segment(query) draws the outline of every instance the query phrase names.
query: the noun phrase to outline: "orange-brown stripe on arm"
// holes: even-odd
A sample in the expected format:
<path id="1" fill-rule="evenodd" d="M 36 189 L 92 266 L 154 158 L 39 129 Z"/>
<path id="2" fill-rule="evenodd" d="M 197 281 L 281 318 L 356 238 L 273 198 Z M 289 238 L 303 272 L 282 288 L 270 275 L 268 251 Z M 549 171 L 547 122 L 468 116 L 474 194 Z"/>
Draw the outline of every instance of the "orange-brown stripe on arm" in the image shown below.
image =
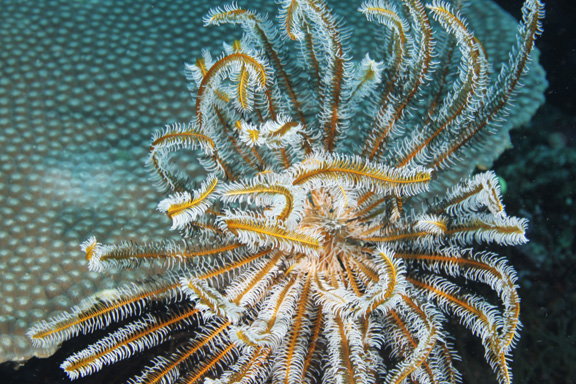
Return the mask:
<path id="1" fill-rule="evenodd" d="M 294 32 L 293 31 L 294 27 L 293 25 L 296 18 L 295 16 L 296 8 L 298 5 L 297 0 L 291 0 L 290 4 L 287 9 L 286 14 L 286 21 L 285 25 L 286 31 L 288 35 L 291 40 L 297 40 L 297 38 Z"/>
<path id="2" fill-rule="evenodd" d="M 508 350 L 516 337 L 519 324 L 520 300 L 516 288 L 514 275 L 509 274 L 512 272 L 506 268 L 501 259 L 497 259 L 488 255 L 476 256 L 480 258 L 468 258 L 449 256 L 438 254 L 426 254 L 398 252 L 394 256 L 406 260 L 413 260 L 428 265 L 433 268 L 436 264 L 440 268 L 446 271 L 452 271 L 449 275 L 458 276 L 463 276 L 466 278 L 485 283 L 497 288 L 496 290 L 505 307 L 504 314 L 504 326 L 499 338 L 503 350 Z M 456 266 L 462 271 L 458 274 L 453 268 Z"/>
<path id="3" fill-rule="evenodd" d="M 199 380 L 204 378 L 211 371 L 217 368 L 218 365 L 220 364 L 224 366 L 230 365 L 230 361 L 226 361 L 226 359 L 233 360 L 230 356 L 235 350 L 235 345 L 232 343 L 230 343 L 216 355 L 211 356 L 207 359 L 201 361 L 199 365 L 201 369 L 196 369 L 190 374 L 185 377 L 183 382 L 187 384 L 193 384 L 199 382 Z"/>
<path id="4" fill-rule="evenodd" d="M 143 262 L 148 262 L 159 261 L 170 267 L 176 263 L 183 263 L 192 261 L 196 259 L 208 256 L 219 255 L 239 248 L 244 246 L 242 243 L 228 240 L 220 244 L 215 244 L 209 246 L 185 243 L 158 243 L 140 244 L 128 242 L 124 242 L 119 244 L 107 245 L 98 244 L 98 248 L 94 251 L 92 256 L 89 261 L 89 269 L 101 272 L 116 268 L 133 268 L 138 266 Z M 89 240 L 96 241 L 95 237 Z"/>
<path id="5" fill-rule="evenodd" d="M 442 110 L 432 121 L 434 130 L 424 136 L 424 141 L 417 145 L 408 153 L 402 156 L 402 160 L 397 165 L 402 166 L 407 164 L 426 148 L 430 146 L 433 141 L 447 130 L 451 124 L 467 110 L 472 102 L 477 89 L 483 89 L 487 80 L 488 64 L 483 47 L 466 26 L 453 12 L 452 8 L 444 4 L 438 6 L 428 5 L 434 17 L 441 22 L 445 29 L 456 36 L 462 55 L 462 60 L 460 78 L 466 79 L 457 83 L 459 87 L 454 90 L 454 94 L 449 102 L 442 106 Z"/>
<path id="6" fill-rule="evenodd" d="M 457 220 L 448 227 L 445 234 L 451 237 L 463 245 L 468 245 L 474 243 L 488 243 L 493 242 L 503 245 L 516 245 L 525 243 L 528 241 L 525 235 L 527 227 L 527 220 L 514 217 L 498 217 L 491 215 L 483 214 L 471 219 L 465 218 L 461 220 Z"/>
<path id="7" fill-rule="evenodd" d="M 335 321 L 337 325 L 340 336 L 341 342 L 341 351 L 342 355 L 341 358 L 346 368 L 348 382 L 353 384 L 357 383 L 355 371 L 353 364 L 353 360 L 349 353 L 351 353 L 350 346 L 348 340 L 348 336 L 344 326 L 343 320 L 340 316 L 336 316 Z"/>
<path id="8" fill-rule="evenodd" d="M 541 21 L 544 16 L 543 5 L 540 1 L 533 1 L 530 6 L 523 9 L 522 27 L 518 36 L 514 54 L 507 65 L 503 66 L 497 83 L 491 87 L 484 103 L 474 117 L 447 149 L 435 156 L 428 164 L 435 169 L 440 169 L 446 166 L 452 159 L 457 158 L 463 147 L 473 146 L 475 138 L 482 134 L 490 135 L 486 128 L 500 116 L 505 107 L 509 105 L 512 98 L 526 69 L 536 38 L 542 31 Z"/>
<path id="9" fill-rule="evenodd" d="M 212 149 L 215 145 L 213 140 L 199 130 L 193 128 L 191 125 L 188 129 L 184 129 L 180 132 L 174 131 L 170 131 L 170 132 L 158 137 L 152 142 L 150 150 L 154 150 L 162 146 L 171 145 L 175 145 L 178 141 L 189 140 L 203 142 Z"/>
<path id="10" fill-rule="evenodd" d="M 326 353 L 328 354 L 330 364 L 327 365 L 323 379 L 329 382 L 352 383 L 357 384 L 373 382 L 370 376 L 370 367 L 372 360 L 365 353 L 365 346 L 361 321 L 358 321 L 348 316 L 343 317 L 329 311 L 325 313 L 326 319 L 326 326 L 323 332 L 327 342 Z"/>
<path id="11" fill-rule="evenodd" d="M 382 126 L 382 122 L 385 122 L 385 115 L 389 104 L 389 100 L 395 89 L 399 88 L 397 81 L 400 75 L 401 68 L 406 65 L 406 46 L 407 38 L 404 24 L 402 20 L 396 12 L 390 9 L 364 4 L 359 10 L 366 16 L 369 21 L 375 19 L 379 22 L 389 26 L 392 32 L 392 39 L 390 51 L 393 53 L 394 57 L 390 66 L 389 74 L 386 78 L 386 84 L 380 97 L 379 108 L 376 116 L 373 121 L 372 128 L 371 137 L 375 137 L 375 147 L 380 147 L 385 143 L 389 136 L 392 125 Z M 367 156 L 371 145 L 374 141 L 369 139 L 363 149 L 362 156 Z"/>
<path id="12" fill-rule="evenodd" d="M 342 96 L 344 81 L 345 63 L 349 61 L 346 57 L 342 45 L 337 23 L 324 3 L 316 0 L 306 0 L 308 10 L 312 13 L 309 17 L 315 19 L 315 25 L 326 33 L 331 42 L 328 46 L 333 50 L 326 52 L 326 57 L 329 59 L 326 67 L 329 72 L 325 74 L 331 78 L 327 82 L 326 90 L 323 93 L 321 110 L 327 114 L 322 119 L 323 128 L 325 133 L 324 142 L 324 147 L 327 152 L 332 152 L 335 148 L 338 126 L 343 119 L 340 115 L 340 110 L 342 107 Z"/>
<path id="13" fill-rule="evenodd" d="M 383 203 L 392 198 L 389 196 L 385 196 L 381 198 L 376 200 L 375 200 L 362 209 L 355 214 L 358 216 L 363 216 L 369 213 Z"/>
<path id="14" fill-rule="evenodd" d="M 416 287 L 431 293 L 439 303 L 443 303 L 452 313 L 460 319 L 462 323 L 481 339 L 486 351 L 487 361 L 492 364 L 500 379 L 505 383 L 509 383 L 510 377 L 508 364 L 506 358 L 507 349 L 501 344 L 497 316 L 493 307 L 484 300 L 475 296 L 469 295 L 463 295 L 458 293 L 461 289 L 445 279 L 439 277 L 429 278 L 425 280 L 409 277 L 406 279 Z"/>
<path id="15" fill-rule="evenodd" d="M 215 90 L 210 86 L 221 78 L 228 76 L 231 68 L 238 66 L 241 68 L 238 84 L 239 90 L 239 102 L 243 109 L 249 109 L 252 101 L 247 99 L 247 90 L 248 76 L 253 75 L 257 91 L 262 91 L 266 98 L 270 113 L 275 116 L 274 108 L 272 97 L 268 88 L 268 77 L 266 64 L 262 59 L 237 51 L 219 60 L 211 66 L 202 79 L 198 89 L 195 112 L 196 118 L 195 124 L 202 129 L 210 126 L 210 116 L 206 117 L 207 114 L 211 114 L 215 112 L 215 104 L 213 100 Z M 236 178 L 230 165 L 215 151 L 211 155 L 213 159 L 226 175 L 229 180 L 235 180 Z"/>
<path id="16" fill-rule="evenodd" d="M 282 252 L 274 251 L 268 249 L 257 254 L 257 256 L 263 256 L 272 252 L 274 252 L 272 257 L 259 270 L 252 274 L 245 275 L 244 279 L 238 282 L 238 285 L 230 288 L 227 294 L 230 299 L 237 305 L 246 305 L 245 300 L 249 299 L 250 293 L 253 290 L 258 286 L 262 284 L 267 284 L 271 282 L 265 279 L 270 277 L 270 273 L 278 264 L 284 255 Z"/>
<path id="17" fill-rule="evenodd" d="M 343 262 L 345 268 L 347 279 L 345 280 L 348 285 L 348 289 L 351 285 L 353 292 L 359 297 L 363 295 L 360 289 L 360 285 L 358 281 L 356 276 L 352 270 L 350 266 L 350 261 L 347 257 Z"/>
<path id="18" fill-rule="evenodd" d="M 248 165 L 253 169 L 257 171 L 258 167 L 249 157 L 245 151 L 245 147 L 238 144 L 233 132 L 230 128 L 234 124 L 229 124 L 226 120 L 222 110 L 216 106 L 214 106 L 214 111 L 217 117 L 221 127 L 226 134 L 227 137 L 234 149 L 246 163 Z"/>
<path id="19" fill-rule="evenodd" d="M 428 232 L 416 232 L 404 233 L 398 230 L 398 232 L 387 234 L 389 235 L 378 236 L 374 236 L 362 237 L 362 240 L 372 242 L 388 242 L 403 241 L 407 241 L 416 240 L 420 238 L 423 238 L 431 234 Z"/>
<path id="20" fill-rule="evenodd" d="M 478 318 L 480 321 L 490 328 L 494 327 L 496 325 L 491 324 L 487 316 L 484 312 L 477 308 L 467 301 L 456 296 L 437 287 L 414 278 L 408 277 L 405 279 L 417 287 L 431 292 L 439 297 L 447 300 L 462 309 Z"/>
<path id="21" fill-rule="evenodd" d="M 312 68 L 311 72 L 314 83 L 316 87 L 316 91 L 319 95 L 320 89 L 321 78 L 320 75 L 320 65 L 318 59 L 314 50 L 314 38 L 313 34 L 308 31 L 307 24 L 303 22 L 303 27 L 306 31 L 305 34 L 304 45 L 306 50 L 305 51 Z"/>
<path id="22" fill-rule="evenodd" d="M 276 305 L 268 322 L 267 323 L 266 332 L 269 333 L 273 328 L 278 317 L 279 312 L 281 307 L 284 302 L 286 297 L 290 291 L 297 281 L 296 279 L 290 279 L 283 288 L 278 295 L 277 301 Z"/>
<path id="23" fill-rule="evenodd" d="M 335 148 L 335 142 L 339 123 L 342 119 L 339 112 L 341 101 L 342 86 L 344 74 L 344 61 L 341 57 L 334 60 L 334 66 L 333 70 L 335 74 L 332 81 L 332 89 L 331 93 L 332 101 L 330 108 L 330 117 L 325 124 L 325 151 L 332 152 Z"/>
<path id="24" fill-rule="evenodd" d="M 198 149 L 202 150 L 205 155 L 217 162 L 216 145 L 214 141 L 202 128 L 191 122 L 187 124 L 175 123 L 167 126 L 161 131 L 154 132 L 153 141 L 149 150 L 149 156 L 148 163 L 155 171 L 154 175 L 158 184 L 166 191 L 183 192 L 188 190 L 188 186 L 190 182 L 187 177 L 183 177 L 170 162 L 170 157 L 173 153 L 183 149 L 193 150 Z"/>
<path id="25" fill-rule="evenodd" d="M 427 314 L 406 295 L 401 295 L 408 308 L 417 313 L 417 314 L 425 325 L 426 329 L 417 341 L 407 325 L 394 309 L 389 312 L 393 320 L 410 343 L 412 347 L 411 351 L 404 351 L 407 358 L 398 365 L 395 369 L 395 373 L 390 383 L 398 384 L 410 376 L 418 367 L 423 366 L 427 374 L 432 382 L 437 383 L 435 376 L 428 362 L 428 357 L 437 343 L 438 339 L 437 331 L 432 321 Z"/>
<path id="26" fill-rule="evenodd" d="M 180 204 L 176 204 L 172 205 L 166 210 L 166 214 L 170 219 L 174 219 L 174 217 L 181 214 L 185 211 L 201 204 L 214 191 L 218 182 L 218 178 L 214 178 L 206 190 L 202 191 L 199 196 L 189 200 Z"/>
<path id="27" fill-rule="evenodd" d="M 247 352 L 244 351 L 239 357 L 239 361 L 237 363 L 224 373 L 223 377 L 219 378 L 225 383 L 256 382 L 266 376 L 267 373 L 270 369 L 269 359 L 272 352 L 271 348 L 261 346 L 256 349 L 253 349 Z"/>
<path id="28" fill-rule="evenodd" d="M 445 86 L 450 84 L 447 82 L 452 66 L 452 60 L 456 46 L 455 40 L 451 40 L 448 53 L 444 55 L 443 60 L 442 69 L 438 68 L 437 71 L 442 73 L 442 75 L 438 82 L 437 90 L 434 98 L 431 102 L 426 115 L 426 120 L 424 121 L 424 125 L 429 124 L 431 119 L 440 103 L 445 90 Z"/>
<path id="29" fill-rule="evenodd" d="M 284 7 L 283 22 L 284 20 L 284 28 L 288 37 L 294 41 L 298 40 L 301 44 L 301 49 L 304 55 L 305 67 L 308 71 L 308 73 L 313 80 L 315 92 L 319 95 L 320 83 L 320 69 L 318 60 L 314 51 L 315 44 L 313 40 L 313 35 L 310 30 L 310 23 L 309 16 L 306 12 L 302 10 L 302 5 L 296 0 L 292 0 L 289 5 Z M 306 143 L 308 154 L 311 150 L 310 145 Z M 291 93 L 289 88 L 289 95 Z"/>
<path id="30" fill-rule="evenodd" d="M 308 233 L 287 229 L 280 225 L 261 218 L 256 218 L 246 215 L 236 215 L 230 214 L 223 219 L 223 226 L 235 236 L 237 236 L 240 242 L 258 244 L 263 247 L 270 246 L 276 247 L 281 251 L 289 252 L 293 251 L 307 254 L 316 255 L 320 246 L 321 235 L 316 233 Z"/>
<path id="31" fill-rule="evenodd" d="M 191 222 L 196 220 L 204 215 L 213 203 L 216 196 L 215 192 L 219 183 L 219 179 L 213 175 L 209 175 L 202 183 L 201 188 L 183 192 L 179 192 L 172 194 L 167 198 L 161 201 L 158 205 L 158 210 L 165 213 L 172 221 L 172 230 L 177 229 L 182 230 Z"/>
<path id="32" fill-rule="evenodd" d="M 251 263 L 269 254 L 269 253 L 273 251 L 269 249 L 252 255 L 240 257 L 235 260 L 230 260 L 221 267 L 201 274 L 196 277 L 201 280 L 209 280 L 227 273 Z"/>
<path id="33" fill-rule="evenodd" d="M 414 38 L 417 45 L 417 51 L 414 59 L 418 59 L 416 63 L 412 66 L 411 73 L 409 77 L 412 81 L 409 91 L 401 97 L 402 102 L 396 104 L 391 117 L 387 122 L 384 129 L 380 128 L 381 133 L 373 142 L 372 148 L 368 156 L 369 160 L 376 159 L 383 148 L 382 144 L 386 139 L 393 126 L 401 119 L 411 102 L 417 94 L 427 75 L 430 69 L 432 60 L 432 30 L 428 16 L 420 0 L 409 0 L 405 2 L 414 25 L 413 31 L 417 34 Z"/>
<path id="34" fill-rule="evenodd" d="M 249 107 L 248 102 L 248 90 L 249 74 L 245 67 L 246 66 L 242 66 L 239 76 L 237 88 L 239 89 L 237 90 L 238 96 L 238 100 L 241 106 L 244 110 L 248 110 Z"/>
<path id="35" fill-rule="evenodd" d="M 377 283 L 379 281 L 379 277 L 374 265 L 369 265 L 369 261 L 366 257 L 358 255 L 359 254 L 354 254 L 352 258 L 353 262 L 354 262 L 355 268 L 358 272 L 363 274 L 365 279 L 373 283 Z M 373 250 L 370 250 L 369 254 L 373 254 Z"/>
<path id="36" fill-rule="evenodd" d="M 221 339 L 221 334 L 228 329 L 231 323 L 228 321 L 219 326 L 215 326 L 204 333 L 206 333 L 191 341 L 169 357 L 159 361 L 154 365 L 149 367 L 142 372 L 142 374 L 134 378 L 136 382 L 150 384 L 157 384 L 165 382 L 167 380 L 173 380 L 180 376 L 178 368 L 189 359 L 207 347 Z M 231 350 L 226 347 L 227 352 Z"/>
<path id="37" fill-rule="evenodd" d="M 244 53 L 237 52 L 226 56 L 215 63 L 205 75 L 199 87 L 196 102 L 196 112 L 197 124 L 201 127 L 204 122 L 203 107 L 204 107 L 203 103 L 207 102 L 205 99 L 206 95 L 205 94 L 209 87 L 210 82 L 214 80 L 216 76 L 219 76 L 226 73 L 226 69 L 231 65 L 237 64 L 241 65 L 250 66 L 256 74 L 256 80 L 260 87 L 264 89 L 266 88 L 267 77 L 265 67 L 253 57 Z"/>
<path id="38" fill-rule="evenodd" d="M 283 357 L 285 360 L 284 384 L 294 383 L 293 378 L 295 374 L 299 375 L 305 372 L 298 372 L 298 369 L 302 356 L 298 355 L 303 351 L 299 351 L 298 344 L 299 339 L 301 336 L 301 328 L 306 320 L 307 312 L 307 308 L 309 304 L 311 288 L 311 284 L 313 272 L 308 272 L 306 275 L 303 287 L 300 295 L 298 308 L 289 335 L 286 350 Z M 297 354 L 298 365 L 294 366 L 294 359 Z M 297 371 L 292 374 L 291 370 Z"/>
<path id="39" fill-rule="evenodd" d="M 71 313 L 65 312 L 54 318 L 37 324 L 28 331 L 27 335 L 32 340 L 33 344 L 39 346 L 56 344 L 75 336 L 80 333 L 85 334 L 90 333 L 97 329 L 104 328 L 111 324 L 114 319 L 121 319 L 132 315 L 141 313 L 147 302 L 154 300 L 163 300 L 178 297 L 180 293 L 178 282 L 168 281 L 163 281 L 147 287 L 134 285 L 108 292 L 83 300 L 79 306 L 73 307 Z"/>
<path id="40" fill-rule="evenodd" d="M 308 348 L 308 352 L 304 361 L 304 364 L 302 369 L 303 377 L 306 377 L 309 369 L 313 363 L 314 355 L 316 351 L 322 326 L 324 325 L 324 320 L 322 311 L 322 307 L 319 305 L 318 307 L 316 319 L 315 318 L 313 331 Z"/>
<path id="41" fill-rule="evenodd" d="M 288 94 L 290 101 L 294 107 L 300 123 L 303 127 L 305 132 L 307 126 L 306 121 L 306 117 L 303 111 L 301 102 L 298 95 L 295 90 L 292 81 L 285 68 L 285 66 L 282 62 L 279 54 L 263 29 L 260 23 L 256 23 L 254 27 L 256 35 L 257 35 L 264 49 L 271 61 L 279 78 L 282 82 Z M 291 23 L 289 20 L 291 13 L 290 9 L 287 14 L 287 28 Z M 293 4 L 289 6 L 292 8 Z M 292 37 L 288 31 L 289 36 Z"/>
<path id="42" fill-rule="evenodd" d="M 360 157 L 338 154 L 331 154 L 324 152 L 312 154 L 300 163 L 294 166 L 291 173 L 293 185 L 309 185 L 313 187 L 321 187 L 327 182 L 334 182 L 345 188 L 369 188 L 378 194 L 389 194 L 409 196 L 426 190 L 431 179 L 431 170 L 418 167 L 409 169 L 389 167 L 383 164 L 368 161 Z"/>
<path id="43" fill-rule="evenodd" d="M 362 193 L 362 196 L 358 199 L 357 204 L 357 206 L 361 206 L 363 204 L 376 193 L 374 192 L 369 190 Z"/>
<path id="44" fill-rule="evenodd" d="M 240 185 L 233 185 L 226 188 L 222 194 L 224 198 L 230 197 L 231 198 L 240 197 L 244 195 L 280 195 L 284 197 L 285 201 L 284 207 L 278 215 L 278 219 L 283 221 L 291 214 L 294 208 L 294 197 L 293 193 L 290 189 L 283 185 L 275 183 L 256 183 L 258 184 Z"/>
<path id="45" fill-rule="evenodd" d="M 185 321 L 198 314 L 201 310 L 194 308 L 188 308 L 187 310 L 172 315 L 164 319 L 154 319 L 151 322 L 152 316 L 144 317 L 144 321 L 140 320 L 132 323 L 111 334 L 85 349 L 76 353 L 68 358 L 61 366 L 72 380 L 79 377 L 88 375 L 100 369 L 101 365 L 110 365 L 117 362 L 154 345 L 158 345 L 166 340 L 165 336 L 171 326 L 180 322 Z"/>

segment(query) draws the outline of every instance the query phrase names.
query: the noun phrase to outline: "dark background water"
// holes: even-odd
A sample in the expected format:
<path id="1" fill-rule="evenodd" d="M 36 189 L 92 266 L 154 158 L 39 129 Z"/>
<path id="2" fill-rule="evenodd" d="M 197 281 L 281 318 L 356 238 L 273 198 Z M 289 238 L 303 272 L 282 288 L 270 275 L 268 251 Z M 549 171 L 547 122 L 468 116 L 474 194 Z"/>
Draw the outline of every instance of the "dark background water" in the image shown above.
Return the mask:
<path id="1" fill-rule="evenodd" d="M 575 73 L 576 63 L 576 24 L 574 20 L 574 2 L 569 0 L 545 0 L 546 16 L 543 22 L 544 32 L 537 42 L 537 46 L 542 50 L 541 62 L 546 70 L 550 86 L 546 95 L 548 104 L 557 107 L 566 114 L 574 116 L 576 112 L 576 77 Z M 517 18 L 519 18 L 522 1 L 518 0 L 494 0 L 501 6 Z"/>
<path id="2" fill-rule="evenodd" d="M 545 33 L 536 43 L 542 52 L 541 62 L 546 70 L 550 85 L 546 95 L 547 101 L 529 126 L 513 133 L 512 138 L 515 149 L 507 152 L 495 165 L 496 172 L 508 182 L 505 200 L 509 214 L 528 217 L 531 221 L 529 235 L 531 241 L 528 245 L 504 251 L 519 274 L 520 294 L 522 298 L 522 321 L 524 325 L 519 344 L 514 353 L 514 374 L 516 383 L 574 383 L 576 379 L 575 312 L 576 303 L 574 242 L 573 235 L 576 231 L 576 211 L 574 198 L 576 167 L 576 42 L 574 15 L 574 2 L 570 0 L 551 0 L 546 5 Z M 66 343 L 58 353 L 49 359 L 33 359 L 21 367 L 8 363 L 0 365 L 0 383 L 69 383 L 57 366 L 75 347 L 73 343 L 85 344 L 83 340 Z M 494 379 L 483 360 L 482 347 L 465 333 L 458 333 L 457 340 L 463 359 L 464 383 L 495 383 Z M 116 382 L 129 371 L 131 363 L 124 365 L 76 382 L 88 383 Z M 499 4 L 518 18 L 522 0 L 496 0 Z"/>
<path id="3" fill-rule="evenodd" d="M 573 17 L 575 2 L 567 0 L 546 1 L 546 17 L 544 21 L 544 32 L 537 42 L 542 54 L 540 61 L 547 72 L 549 87 L 546 93 L 546 102 L 528 126 L 512 133 L 513 150 L 506 152 L 495 165 L 496 172 L 508 182 L 508 191 L 505 196 L 508 212 L 530 218 L 529 238 L 531 243 L 509 250 L 509 260 L 519 273 L 520 295 L 522 299 L 521 319 L 524 325 L 518 346 L 514 353 L 514 367 L 515 383 L 576 383 L 576 312 L 576 266 L 574 233 L 576 233 L 576 103 L 576 28 Z M 521 0 L 497 0 L 499 4 L 518 18 Z"/>

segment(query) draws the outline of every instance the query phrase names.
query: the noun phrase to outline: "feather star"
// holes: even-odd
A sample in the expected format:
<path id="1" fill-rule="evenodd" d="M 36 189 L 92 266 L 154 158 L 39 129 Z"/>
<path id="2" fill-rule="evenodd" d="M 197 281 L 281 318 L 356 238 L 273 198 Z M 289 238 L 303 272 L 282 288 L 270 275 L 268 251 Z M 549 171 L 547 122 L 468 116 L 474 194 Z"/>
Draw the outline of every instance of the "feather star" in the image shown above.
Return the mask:
<path id="1" fill-rule="evenodd" d="M 519 332 L 519 301 L 514 270 L 501 256 L 481 248 L 485 244 L 515 245 L 524 243 L 527 220 L 506 215 L 496 174 L 490 171 L 469 176 L 500 131 L 527 67 L 544 12 L 539 0 L 527 0 L 509 60 L 495 76 L 484 46 L 468 26 L 461 1 L 423 3 L 419 0 L 369 0 L 358 9 L 381 29 L 382 62 L 367 56 L 359 63 L 353 62 L 347 50 L 347 32 L 322 0 L 282 0 L 277 26 L 258 13 L 232 5 L 212 10 L 204 19 L 205 25 L 238 24 L 245 34 L 214 59 L 209 52 L 185 69 L 195 97 L 195 117 L 188 123 L 170 125 L 153 136 L 148 165 L 167 197 L 158 207 L 182 235 L 182 242 L 102 244 L 92 237 L 81 245 L 92 271 L 138 267 L 142 262 L 159 262 L 168 269 L 165 275 L 85 299 L 71 311 L 36 325 L 28 334 L 37 345 L 56 343 L 104 327 L 109 335 L 69 357 L 61 366 L 73 380 L 149 349 L 159 352 L 130 383 L 376 383 L 453 383 L 462 381 L 455 362 L 458 358 L 446 328 L 447 321 L 453 317 L 482 341 L 486 357 L 500 383 L 512 382 L 508 361 Z M 198 185 L 174 157 L 184 150 L 194 152 L 206 171 Z M 482 295 L 488 287 L 494 293 L 490 298 Z"/>

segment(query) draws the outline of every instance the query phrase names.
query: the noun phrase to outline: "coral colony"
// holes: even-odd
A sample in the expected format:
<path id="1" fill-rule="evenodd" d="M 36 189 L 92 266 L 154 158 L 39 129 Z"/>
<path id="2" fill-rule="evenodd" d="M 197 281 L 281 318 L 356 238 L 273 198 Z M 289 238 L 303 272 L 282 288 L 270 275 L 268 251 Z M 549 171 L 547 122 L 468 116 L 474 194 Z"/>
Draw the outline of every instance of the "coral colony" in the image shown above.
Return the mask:
<path id="1" fill-rule="evenodd" d="M 433 383 L 462 381 L 454 362 L 459 359 L 445 326 L 452 317 L 482 340 L 486 358 L 501 384 L 512 381 L 508 361 L 519 332 L 519 301 L 513 268 L 500 256 L 482 249 L 482 244 L 515 245 L 525 243 L 526 220 L 506 215 L 496 175 L 490 171 L 469 176 L 482 154 L 493 151 L 493 143 L 505 126 L 505 118 L 524 75 L 544 11 L 539 0 L 527 0 L 508 63 L 492 69 L 486 49 L 467 25 L 463 1 L 423 3 L 419 0 L 367 1 L 358 9 L 381 30 L 382 54 L 353 63 L 346 47 L 346 32 L 322 0 L 281 0 L 277 26 L 259 14 L 233 5 L 212 10 L 205 18 L 205 25 L 239 24 L 245 37 L 224 47 L 224 52 L 214 59 L 209 52 L 185 69 L 195 94 L 195 117 L 190 123 L 170 125 L 153 136 L 148 164 L 168 197 L 157 205 L 182 235 L 182 242 L 105 245 L 92 238 L 81 244 L 91 270 L 104 272 L 159 260 L 169 271 L 165 275 L 88 298 L 67 313 L 36 325 L 28 334 L 37 345 L 57 344 L 79 334 L 105 328 L 111 333 L 68 358 L 61 366 L 73 380 L 152 348 L 158 353 L 130 383 L 296 383 L 321 381 L 327 383 Z M 196 184 L 187 172 L 182 150 L 195 152 L 205 171 L 202 183 Z M 489 299 L 477 292 L 492 289 Z"/>

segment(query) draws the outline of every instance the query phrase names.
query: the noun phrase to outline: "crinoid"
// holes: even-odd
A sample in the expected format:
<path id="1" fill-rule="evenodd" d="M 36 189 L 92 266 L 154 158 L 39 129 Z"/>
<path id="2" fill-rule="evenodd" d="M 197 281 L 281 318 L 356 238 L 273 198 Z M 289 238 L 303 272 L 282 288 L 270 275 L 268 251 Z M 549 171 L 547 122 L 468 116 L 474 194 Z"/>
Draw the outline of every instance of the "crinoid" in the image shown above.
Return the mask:
<path id="1" fill-rule="evenodd" d="M 368 0 L 358 10 L 382 29 L 382 62 L 366 57 L 358 64 L 351 62 L 340 23 L 321 0 L 280 1 L 279 31 L 261 15 L 232 5 L 215 9 L 205 17 L 205 25 L 240 24 L 245 37 L 229 46 L 214 60 L 208 52 L 185 70 L 195 94 L 195 116 L 191 123 L 170 125 L 154 135 L 148 160 L 158 183 L 170 195 L 158 204 L 184 239 L 178 243 L 102 245 L 93 237 L 81 245 L 93 271 L 138 267 L 142 262 L 162 262 L 170 272 L 152 281 L 140 282 L 85 300 L 69 312 L 33 327 L 28 335 L 38 344 L 54 343 L 102 328 L 111 330 L 107 336 L 69 357 L 61 366 L 71 378 L 85 376 L 150 348 L 158 351 L 156 356 L 130 383 L 296 383 L 321 381 L 325 383 L 453 383 L 462 380 L 453 362 L 458 359 L 445 328 L 449 318 L 455 318 L 482 341 L 486 357 L 501 384 L 512 381 L 507 361 L 519 332 L 519 303 L 514 270 L 497 254 L 480 249 L 483 244 L 514 245 L 524 243 L 527 220 L 506 216 L 497 177 L 491 171 L 470 176 L 474 166 L 494 159 L 511 125 L 504 117 L 519 110 L 511 103 L 527 67 L 543 13 L 539 0 L 527 0 L 508 62 L 490 66 L 486 48 L 469 28 L 459 9 L 474 11 L 491 4 L 483 0 L 468 9 L 463 1 L 422 3 L 418 0 Z M 177 154 L 182 150 L 193 150 L 206 171 L 204 181 L 196 186 Z M 294 39 L 295 51 L 284 42 Z"/>

